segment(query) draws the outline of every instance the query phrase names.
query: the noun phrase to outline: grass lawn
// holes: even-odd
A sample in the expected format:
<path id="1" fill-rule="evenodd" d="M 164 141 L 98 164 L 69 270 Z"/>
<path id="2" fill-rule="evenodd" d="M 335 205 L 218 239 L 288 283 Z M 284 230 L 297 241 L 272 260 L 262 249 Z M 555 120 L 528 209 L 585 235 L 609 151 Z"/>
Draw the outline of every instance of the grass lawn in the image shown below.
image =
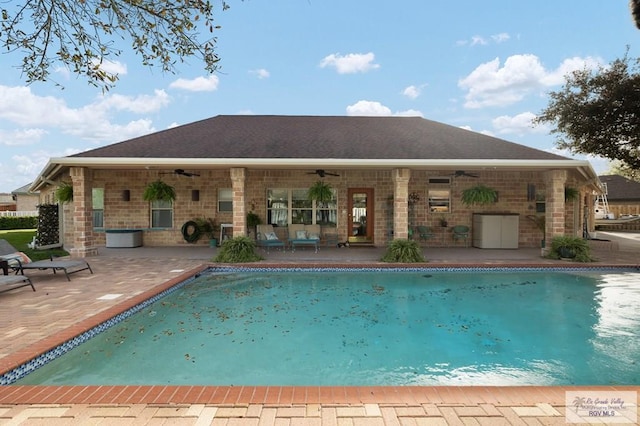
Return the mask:
<path id="1" fill-rule="evenodd" d="M 31 242 L 36 233 L 36 229 L 27 229 L 25 230 L 0 230 L 0 239 L 4 239 L 19 251 L 24 252 L 28 257 L 34 261 L 44 259 L 48 259 L 52 256 L 67 256 L 69 253 L 61 248 L 44 250 L 33 250 L 26 245 Z"/>

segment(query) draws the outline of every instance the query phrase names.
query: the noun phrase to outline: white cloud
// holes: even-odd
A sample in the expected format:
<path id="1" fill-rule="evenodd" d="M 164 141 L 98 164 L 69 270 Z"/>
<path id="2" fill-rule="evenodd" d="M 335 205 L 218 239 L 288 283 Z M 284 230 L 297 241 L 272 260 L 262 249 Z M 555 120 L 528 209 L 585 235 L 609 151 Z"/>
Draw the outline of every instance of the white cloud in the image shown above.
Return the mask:
<path id="1" fill-rule="evenodd" d="M 261 69 L 251 70 L 250 69 L 249 73 L 252 74 L 256 75 L 258 79 L 263 79 L 271 77 L 269 71 L 263 68 L 259 68 Z"/>
<path id="2" fill-rule="evenodd" d="M 141 135 L 155 131 L 150 120 L 133 120 L 124 125 L 112 123 L 111 113 L 119 111 L 124 111 L 136 113 L 145 113 L 157 111 L 169 104 L 169 99 L 165 92 L 161 90 L 155 92 L 153 96 L 144 95 L 138 96 L 125 96 L 108 94 L 100 97 L 97 101 L 79 108 L 70 108 L 64 100 L 50 96 L 39 96 L 32 93 L 29 87 L 9 87 L 0 85 L 0 118 L 26 128 L 42 129 L 42 133 L 48 129 L 57 129 L 63 133 L 80 137 L 86 140 L 97 142 L 111 142 Z M 34 137 L 39 134 L 25 129 L 17 129 L 18 134 Z"/>
<path id="3" fill-rule="evenodd" d="M 337 54 L 331 54 L 322 59 L 319 67 L 334 67 L 339 74 L 349 74 L 361 72 L 367 72 L 373 69 L 377 69 L 381 65 L 373 63 L 375 56 L 372 52 L 364 54 L 348 54 L 344 56 Z"/>
<path id="4" fill-rule="evenodd" d="M 347 106 L 346 110 L 347 116 L 416 116 L 423 117 L 423 114 L 419 111 L 413 109 L 392 113 L 391 109 L 383 105 L 379 102 L 375 101 L 360 100 L 354 104 Z"/>
<path id="5" fill-rule="evenodd" d="M 494 42 L 499 43 L 501 43 L 509 40 L 510 39 L 510 35 L 507 33 L 498 33 L 500 34 L 495 34 L 491 36 L 491 38 Z"/>
<path id="6" fill-rule="evenodd" d="M 514 55 L 507 58 L 502 67 L 498 58 L 480 65 L 467 76 L 457 82 L 460 88 L 467 90 L 465 108 L 479 108 L 493 106 L 505 106 L 519 102 L 527 95 L 533 91 L 564 82 L 561 77 L 570 71 L 594 65 L 599 62 L 592 58 L 581 59 L 576 57 L 565 61 L 557 69 L 549 71 L 545 69 L 537 56 L 529 54 L 523 55 Z"/>
<path id="7" fill-rule="evenodd" d="M 543 134 L 547 134 L 549 130 L 548 126 L 544 125 L 533 126 L 533 120 L 535 119 L 536 115 L 530 112 L 525 112 L 514 116 L 508 116 L 506 115 L 500 116 L 492 120 L 493 127 L 497 130 L 498 134 L 515 134 L 519 135 L 535 133 Z"/>
<path id="8" fill-rule="evenodd" d="M 110 74 L 115 75 L 124 75 L 128 73 L 126 64 L 124 64 L 118 61 L 112 61 L 104 59 L 100 67 L 104 71 Z"/>
<path id="9" fill-rule="evenodd" d="M 164 90 L 155 90 L 153 96 L 149 95 L 127 96 L 117 94 L 113 94 L 103 97 L 102 100 L 96 105 L 110 109 L 121 111 L 127 111 L 139 114 L 155 112 L 167 106 L 170 102 L 170 98 Z"/>
<path id="10" fill-rule="evenodd" d="M 480 45 L 487 45 L 488 43 L 486 39 L 484 37 L 476 35 L 477 36 L 473 36 L 472 35 L 470 44 L 471 46 Z"/>
<path id="11" fill-rule="evenodd" d="M 46 130 L 38 128 L 29 128 L 27 129 L 15 129 L 11 131 L 5 131 L 0 129 L 0 145 L 13 146 L 24 146 L 33 144 L 39 142 L 42 138 L 42 137 L 48 133 Z"/>
<path id="12" fill-rule="evenodd" d="M 207 77 L 199 77 L 189 80 L 180 78 L 176 80 L 169 85 L 170 88 L 180 89 L 195 92 L 213 91 L 217 90 L 219 82 L 219 78 L 215 75 L 211 75 Z"/>
<path id="13" fill-rule="evenodd" d="M 420 96 L 421 92 L 421 87 L 420 87 L 413 85 L 409 85 L 411 86 L 406 87 L 402 92 L 403 95 L 411 99 L 415 99 Z"/>

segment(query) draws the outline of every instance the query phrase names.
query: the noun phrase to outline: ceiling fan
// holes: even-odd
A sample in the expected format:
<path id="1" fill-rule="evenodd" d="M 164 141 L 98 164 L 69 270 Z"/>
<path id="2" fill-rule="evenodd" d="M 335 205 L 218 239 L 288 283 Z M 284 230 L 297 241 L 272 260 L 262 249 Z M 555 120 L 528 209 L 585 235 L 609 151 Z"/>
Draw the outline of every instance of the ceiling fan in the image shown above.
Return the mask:
<path id="1" fill-rule="evenodd" d="M 198 176 L 199 178 L 200 174 L 192 172 L 188 172 L 183 169 L 174 169 L 174 171 L 172 172 L 162 172 L 159 174 L 175 174 L 189 177 Z"/>
<path id="2" fill-rule="evenodd" d="M 337 174 L 324 171 L 326 170 L 320 169 L 316 169 L 316 170 L 312 172 L 308 172 L 307 174 L 316 174 L 320 177 L 331 176 L 339 176 L 339 174 Z"/>
<path id="3" fill-rule="evenodd" d="M 452 175 L 452 176 L 457 177 L 463 177 L 461 176 L 468 177 L 477 178 L 478 176 L 477 174 L 469 173 L 463 170 L 456 170 Z"/>

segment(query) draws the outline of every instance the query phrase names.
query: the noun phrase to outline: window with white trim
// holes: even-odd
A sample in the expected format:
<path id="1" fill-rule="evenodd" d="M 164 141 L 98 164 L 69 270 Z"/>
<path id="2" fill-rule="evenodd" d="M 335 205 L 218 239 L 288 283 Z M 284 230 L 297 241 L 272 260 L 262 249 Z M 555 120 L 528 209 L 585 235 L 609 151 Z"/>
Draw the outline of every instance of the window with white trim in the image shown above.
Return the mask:
<path id="1" fill-rule="evenodd" d="M 218 190 L 218 212 L 233 212 L 233 190 L 230 188 L 222 188 Z"/>
<path id="2" fill-rule="evenodd" d="M 310 224 L 331 225 L 335 226 L 337 222 L 337 197 L 335 189 L 333 191 L 333 199 L 328 202 L 320 202 L 308 200 L 307 189 L 267 189 L 267 218 L 266 222 L 273 225 L 284 226 L 291 224 Z"/>
<path id="3" fill-rule="evenodd" d="M 93 208 L 92 216 L 93 228 L 104 228 L 104 188 L 92 188 L 92 210 Z"/>
<path id="4" fill-rule="evenodd" d="M 173 227 L 173 203 L 170 201 L 159 200 L 151 201 L 151 228 L 169 228 Z"/>

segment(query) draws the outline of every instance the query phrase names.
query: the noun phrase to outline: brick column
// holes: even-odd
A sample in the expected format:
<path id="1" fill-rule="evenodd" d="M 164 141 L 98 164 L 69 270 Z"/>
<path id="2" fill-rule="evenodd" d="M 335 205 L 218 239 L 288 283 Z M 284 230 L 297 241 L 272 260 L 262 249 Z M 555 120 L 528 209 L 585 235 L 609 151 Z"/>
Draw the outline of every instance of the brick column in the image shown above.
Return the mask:
<path id="1" fill-rule="evenodd" d="M 408 199 L 409 193 L 408 189 L 410 177 L 410 169 L 393 169 L 392 176 L 394 183 L 394 239 L 408 239 L 408 233 L 409 221 L 408 212 Z"/>
<path id="2" fill-rule="evenodd" d="M 233 202 L 233 237 L 246 235 L 246 209 L 245 200 L 246 196 L 245 191 L 245 181 L 246 169 L 242 168 L 230 168 L 230 174 L 232 182 Z"/>
<path id="3" fill-rule="evenodd" d="M 92 177 L 90 169 L 79 167 L 70 167 L 70 173 L 73 189 L 73 246 L 69 251 L 72 257 L 83 257 L 94 256 L 98 254 L 97 247 L 94 246 L 93 221 L 92 192 Z"/>
<path id="4" fill-rule="evenodd" d="M 554 236 L 565 235 L 565 185 L 567 178 L 567 170 L 552 170 L 545 173 L 546 194 L 545 203 L 545 220 L 546 226 L 545 237 L 547 248 Z"/>

